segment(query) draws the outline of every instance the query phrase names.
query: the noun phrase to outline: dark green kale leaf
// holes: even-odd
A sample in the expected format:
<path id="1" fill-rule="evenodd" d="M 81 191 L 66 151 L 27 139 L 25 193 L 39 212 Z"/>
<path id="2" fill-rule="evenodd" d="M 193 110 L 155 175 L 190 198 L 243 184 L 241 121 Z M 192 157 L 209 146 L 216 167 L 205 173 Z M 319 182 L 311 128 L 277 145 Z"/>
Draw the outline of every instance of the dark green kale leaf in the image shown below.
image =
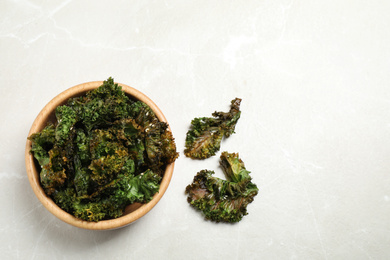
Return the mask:
<path id="1" fill-rule="evenodd" d="M 49 161 L 47 164 L 43 165 L 40 174 L 40 180 L 43 187 L 47 195 L 51 195 L 56 189 L 60 189 L 65 183 L 67 176 L 65 166 L 66 162 L 63 156 L 64 153 L 62 149 L 61 151 L 58 146 L 54 146 L 48 153 L 49 155 Z"/>
<path id="2" fill-rule="evenodd" d="M 192 119 L 190 130 L 187 132 L 185 144 L 186 148 L 184 152 L 186 156 L 195 159 L 203 159 L 208 158 L 216 154 L 216 152 L 220 150 L 220 145 L 223 137 L 228 137 L 234 133 L 235 127 L 241 113 L 240 108 L 241 99 L 237 98 L 231 101 L 231 108 L 229 112 L 213 112 L 212 117 L 203 117 Z"/>
<path id="3" fill-rule="evenodd" d="M 82 166 L 80 159 L 78 155 L 77 154 L 74 158 L 75 173 L 74 182 L 74 189 L 78 196 L 80 196 L 87 195 L 90 188 L 90 184 L 91 178 L 90 179 L 91 172 L 92 171 L 87 168 Z"/>
<path id="4" fill-rule="evenodd" d="M 53 146 L 56 141 L 55 134 L 55 126 L 52 124 L 50 124 L 44 128 L 41 132 L 37 133 L 31 135 L 28 139 L 32 141 L 32 146 L 31 151 L 34 155 L 40 165 L 43 166 L 49 163 L 50 160 L 49 153 Z"/>
<path id="5" fill-rule="evenodd" d="M 206 219 L 218 222 L 239 222 L 245 214 L 247 216 L 247 205 L 252 202 L 258 191 L 256 184 L 252 183 L 251 178 L 242 161 L 236 153 L 232 153 L 222 152 L 220 163 L 226 177 L 226 180 L 221 179 L 213 176 L 214 171 L 202 170 L 194 177 L 193 183 L 187 186 L 185 191 L 188 195 L 187 200 L 193 207 L 203 212 Z"/>
<path id="6" fill-rule="evenodd" d="M 132 113 L 132 117 L 135 119 L 135 123 L 144 129 L 145 137 L 145 148 L 147 156 L 147 161 L 153 171 L 157 173 L 162 174 L 162 166 L 171 163 L 175 161 L 178 155 L 172 134 L 168 129 L 168 125 L 164 122 L 160 122 L 150 107 L 143 103 L 138 101 L 132 104 L 131 109 Z"/>
<path id="7" fill-rule="evenodd" d="M 136 123 L 146 129 L 154 124 L 159 122 L 159 121 L 152 109 L 144 103 L 140 101 L 135 101 L 130 107 L 130 111 L 131 117 L 135 119 Z"/>
<path id="8" fill-rule="evenodd" d="M 88 132 L 94 129 L 110 127 L 114 121 L 124 118 L 129 116 L 130 105 L 134 102 L 129 99 L 121 89 L 120 85 L 114 83 L 114 79 L 110 78 L 106 81 L 104 81 L 103 85 L 92 91 L 90 91 L 84 96 L 69 99 L 68 104 L 76 113 L 83 125 L 88 131 Z"/>
<path id="9" fill-rule="evenodd" d="M 97 221 L 122 216 L 126 206 L 132 203 L 148 203 L 159 190 L 161 180 L 166 166 L 177 158 L 176 145 L 167 124 L 159 121 L 152 109 L 141 101 L 134 101 L 127 97 L 119 85 L 114 83 L 113 79 L 109 78 L 102 86 L 81 96 L 69 99 L 66 105 L 57 107 L 55 112 L 57 121 L 50 124 L 39 133 L 32 134 L 29 138 L 32 142 L 31 151 L 41 167 L 40 182 L 46 194 L 51 197 L 58 206 L 78 218 L 88 221 Z"/>
<path id="10" fill-rule="evenodd" d="M 76 133 L 76 138 L 75 142 L 77 147 L 77 154 L 79 155 L 79 159 L 83 165 L 87 165 L 90 160 L 91 160 L 90 145 L 90 138 L 87 134 L 83 129 L 78 129 Z"/>
<path id="11" fill-rule="evenodd" d="M 162 175 L 162 166 L 173 162 L 178 157 L 178 153 L 176 152 L 176 148 L 174 144 L 174 140 L 171 132 L 167 131 L 168 125 L 163 122 L 159 122 L 149 125 L 146 129 L 145 143 L 148 160 L 150 166 L 152 170 Z"/>
<path id="12" fill-rule="evenodd" d="M 77 121 L 78 120 L 77 115 L 77 113 L 70 107 L 63 105 L 65 106 L 61 106 L 57 107 L 55 112 L 58 124 L 57 124 L 55 132 L 55 136 L 58 143 L 61 144 L 66 141 L 71 133 L 71 130 Z"/>

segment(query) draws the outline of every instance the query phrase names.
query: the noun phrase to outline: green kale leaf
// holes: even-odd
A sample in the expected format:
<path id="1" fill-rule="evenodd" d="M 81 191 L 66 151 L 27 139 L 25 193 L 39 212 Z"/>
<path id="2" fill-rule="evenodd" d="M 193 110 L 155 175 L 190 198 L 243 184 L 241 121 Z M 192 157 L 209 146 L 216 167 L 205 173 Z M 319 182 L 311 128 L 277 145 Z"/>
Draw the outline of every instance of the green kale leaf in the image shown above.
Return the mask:
<path id="1" fill-rule="evenodd" d="M 190 205 L 203 212 L 205 218 L 217 222 L 238 222 L 247 214 L 247 207 L 254 199 L 258 192 L 257 186 L 253 183 L 248 171 L 246 170 L 243 162 L 236 153 L 231 153 L 223 152 L 220 158 L 220 163 L 226 177 L 226 180 L 221 179 L 213 176 L 214 171 L 205 170 L 199 171 L 194 178 L 193 183 L 187 186 L 185 191 L 188 195 L 187 200 Z"/>
<path id="2" fill-rule="evenodd" d="M 204 117 L 196 118 L 192 120 L 190 129 L 187 133 L 185 143 L 186 148 L 184 152 L 186 156 L 195 159 L 203 159 L 208 158 L 216 154 L 216 152 L 220 150 L 220 145 L 223 137 L 228 137 L 234 133 L 235 127 L 241 113 L 240 108 L 241 99 L 237 98 L 231 101 L 231 108 L 229 112 L 213 112 L 212 117 Z"/>
<path id="3" fill-rule="evenodd" d="M 44 128 L 41 132 L 33 134 L 29 137 L 29 140 L 33 140 L 32 145 L 31 151 L 34 155 L 40 165 L 43 166 L 49 163 L 50 161 L 49 151 L 50 151 L 56 141 L 55 134 L 55 128 L 53 124 L 50 124 Z"/>

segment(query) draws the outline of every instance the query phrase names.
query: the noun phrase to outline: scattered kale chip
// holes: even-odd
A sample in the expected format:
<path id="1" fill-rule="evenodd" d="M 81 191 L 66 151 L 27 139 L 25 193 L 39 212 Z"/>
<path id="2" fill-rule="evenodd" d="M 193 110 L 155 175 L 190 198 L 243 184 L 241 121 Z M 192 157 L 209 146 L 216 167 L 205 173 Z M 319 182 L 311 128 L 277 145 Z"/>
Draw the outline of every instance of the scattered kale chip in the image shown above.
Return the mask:
<path id="1" fill-rule="evenodd" d="M 205 218 L 217 222 L 239 222 L 247 212 L 247 205 L 253 201 L 258 192 L 257 186 L 253 183 L 248 171 L 246 169 L 242 160 L 239 158 L 237 153 L 232 153 L 222 152 L 220 164 L 226 177 L 226 180 L 221 179 L 213 176 L 214 171 L 205 170 L 199 171 L 194 178 L 193 183 L 187 186 L 185 192 L 188 195 L 187 200 L 190 205 L 203 212 Z"/>
<path id="2" fill-rule="evenodd" d="M 31 151 L 41 167 L 40 182 L 45 192 L 59 207 L 78 218 L 88 221 L 97 221 L 115 218 L 122 216 L 126 206 L 134 202 L 145 203 L 151 200 L 154 194 L 159 191 L 160 182 L 163 176 L 166 165 L 175 161 L 178 156 L 174 139 L 165 122 L 160 122 L 150 107 L 140 101 L 133 101 L 124 93 L 119 85 L 114 83 L 114 79 L 110 78 L 97 89 L 88 92 L 82 96 L 69 99 L 67 104 L 56 108 L 55 113 L 57 119 L 56 123 L 49 123 L 41 132 L 33 134 L 28 139 L 32 141 Z"/>
<path id="3" fill-rule="evenodd" d="M 231 108 L 229 112 L 214 112 L 211 117 L 204 117 L 196 118 L 192 120 L 190 129 L 187 133 L 185 143 L 186 148 L 184 152 L 186 156 L 195 159 L 206 159 L 216 154 L 220 149 L 220 145 L 223 137 L 228 137 L 234 133 L 235 127 L 241 113 L 240 108 L 241 99 L 237 98 L 231 101 Z"/>

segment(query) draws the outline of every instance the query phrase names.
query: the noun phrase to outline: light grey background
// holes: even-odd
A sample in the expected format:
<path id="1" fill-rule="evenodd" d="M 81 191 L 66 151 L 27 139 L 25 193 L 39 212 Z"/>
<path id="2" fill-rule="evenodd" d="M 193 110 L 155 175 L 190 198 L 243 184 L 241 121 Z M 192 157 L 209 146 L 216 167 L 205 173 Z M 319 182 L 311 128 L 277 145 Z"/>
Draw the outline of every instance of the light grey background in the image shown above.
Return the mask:
<path id="1" fill-rule="evenodd" d="M 309 0 L 205 1 L 94 1 L 2 0 L 0 4 L 0 189 L 0 250 L 2 259 L 217 259 L 390 259 L 390 254 L 390 39 L 390 1 L 315 1 Z M 85 82 L 105 79 L 110 76 L 122 83 L 135 87 L 150 97 L 162 110 L 170 123 L 180 154 L 170 186 L 162 199 L 152 211 L 133 225 L 115 231 L 97 232 L 78 229 L 56 219 L 40 203 L 31 190 L 25 171 L 24 151 L 27 134 L 36 115 L 52 98 L 69 87 Z M 218 176 L 222 176 L 217 156 L 201 162 L 188 159 L 183 154 L 185 135 L 192 117 L 209 115 L 216 110 L 229 110 L 230 99 L 242 97 L 242 115 L 234 135 L 222 142 L 222 150 L 239 153 L 260 189 L 259 194 L 248 208 L 249 214 L 240 223 L 232 225 L 207 222 L 187 204 L 184 189 L 200 169 L 216 170 Z"/>

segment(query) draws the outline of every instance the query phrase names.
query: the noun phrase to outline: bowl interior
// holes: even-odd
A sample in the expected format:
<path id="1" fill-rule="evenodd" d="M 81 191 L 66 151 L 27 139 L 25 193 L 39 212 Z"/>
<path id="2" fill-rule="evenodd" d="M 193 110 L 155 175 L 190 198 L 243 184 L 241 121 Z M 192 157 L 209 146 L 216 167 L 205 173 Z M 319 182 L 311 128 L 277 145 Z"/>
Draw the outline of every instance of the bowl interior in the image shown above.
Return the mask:
<path id="1" fill-rule="evenodd" d="M 167 189 L 173 173 L 174 163 L 167 165 L 160 186 L 159 192 L 155 194 L 152 200 L 146 204 L 136 203 L 127 206 L 125 210 L 124 215 L 116 219 L 104 220 L 97 222 L 90 222 L 79 219 L 64 211 L 53 202 L 51 198 L 47 196 L 40 185 L 39 176 L 39 171 L 40 167 L 30 152 L 31 148 L 31 141 L 27 139 L 25 154 L 26 168 L 29 181 L 34 192 L 43 205 L 54 215 L 63 221 L 74 226 L 86 229 L 99 230 L 105 230 L 119 228 L 127 225 L 135 221 L 150 211 L 157 203 L 161 198 Z M 69 98 L 84 95 L 85 93 L 102 85 L 103 81 L 95 81 L 81 84 L 73 87 L 61 93 L 49 102 L 38 115 L 33 124 L 28 135 L 41 131 L 49 121 L 55 122 L 55 115 L 54 111 L 57 106 L 65 104 Z M 129 97 L 134 100 L 139 100 L 147 104 L 154 112 L 159 120 L 163 122 L 167 122 L 166 118 L 154 102 L 144 94 L 137 90 L 124 84 L 118 83 Z"/>

